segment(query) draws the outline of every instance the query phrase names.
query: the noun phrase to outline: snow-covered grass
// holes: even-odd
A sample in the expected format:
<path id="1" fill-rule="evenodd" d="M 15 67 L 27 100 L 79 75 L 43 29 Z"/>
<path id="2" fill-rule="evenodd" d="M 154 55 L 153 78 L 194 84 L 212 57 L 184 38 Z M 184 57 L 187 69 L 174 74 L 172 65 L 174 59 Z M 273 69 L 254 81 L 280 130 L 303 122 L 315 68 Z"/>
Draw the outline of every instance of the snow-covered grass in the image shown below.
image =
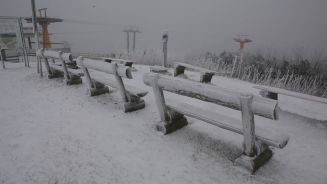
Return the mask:
<path id="1" fill-rule="evenodd" d="M 180 56 L 170 52 L 168 60 L 168 65 L 173 66 L 174 62 L 184 62 L 193 65 L 209 69 L 218 72 L 226 74 L 230 73 L 227 77 L 235 78 L 257 84 L 272 86 L 298 92 L 323 97 L 327 97 L 326 83 L 323 74 L 323 64 L 311 63 L 311 69 L 310 65 L 305 68 L 299 64 L 294 64 L 293 68 L 290 66 L 286 67 L 287 72 L 281 70 L 280 64 L 281 61 L 273 60 L 268 63 L 267 61 L 258 61 L 254 54 L 247 53 L 245 58 L 246 62 L 241 63 L 239 59 L 235 60 L 235 57 L 230 53 L 226 53 L 221 56 L 209 53 L 203 54 L 198 53 L 184 56 Z M 163 57 L 161 50 L 151 50 L 147 51 L 138 51 L 134 53 L 127 54 L 124 52 L 118 52 L 113 54 L 115 57 L 135 60 L 138 64 L 155 65 L 161 65 Z M 308 73 L 313 73 L 310 75 L 297 74 L 299 72 L 294 70 L 294 67 L 300 67 Z M 96 55 L 89 54 L 89 56 L 106 56 L 100 54 Z M 270 58 L 261 58 L 267 60 Z M 317 72 L 312 72 L 311 70 L 315 71 Z"/>
<path id="2" fill-rule="evenodd" d="M 25 68 L 22 63 L 13 64 L 7 63 L 7 69 L 0 72 L 0 183 L 48 183 L 52 184 L 71 183 L 176 183 L 225 183 L 303 183 L 324 184 L 327 179 L 326 173 L 327 167 L 327 126 L 326 122 L 305 118 L 282 111 L 279 121 L 272 121 L 256 116 L 256 124 L 272 130 L 287 133 L 290 137 L 290 143 L 282 150 L 275 149 L 273 158 L 253 176 L 233 165 L 232 161 L 241 154 L 241 147 L 242 137 L 238 135 L 212 126 L 195 119 L 188 118 L 190 124 L 184 128 L 171 134 L 165 136 L 154 130 L 154 126 L 159 120 L 151 89 L 142 83 L 142 75 L 149 70 L 148 66 L 135 65 L 137 72 L 133 72 L 134 80 L 124 80 L 128 84 L 148 89 L 149 93 L 145 98 L 146 105 L 145 109 L 130 113 L 123 113 L 119 104 L 120 100 L 119 93 L 114 90 L 109 94 L 89 98 L 86 94 L 86 85 L 66 86 L 61 79 L 53 79 L 41 78 L 36 74 L 35 63 L 32 63 L 32 68 Z M 283 110 L 293 109 L 294 113 L 315 117 L 326 121 L 326 106 L 281 96 L 280 105 Z M 165 92 L 167 101 L 182 101 L 238 118 L 240 118 L 240 112 L 234 110 Z M 227 88 L 247 92 L 259 93 L 250 83 L 233 79 L 221 77 L 213 77 L 213 84 Z M 191 77 L 199 77 L 190 72 Z M 306 109 L 307 104 L 311 105 Z"/>

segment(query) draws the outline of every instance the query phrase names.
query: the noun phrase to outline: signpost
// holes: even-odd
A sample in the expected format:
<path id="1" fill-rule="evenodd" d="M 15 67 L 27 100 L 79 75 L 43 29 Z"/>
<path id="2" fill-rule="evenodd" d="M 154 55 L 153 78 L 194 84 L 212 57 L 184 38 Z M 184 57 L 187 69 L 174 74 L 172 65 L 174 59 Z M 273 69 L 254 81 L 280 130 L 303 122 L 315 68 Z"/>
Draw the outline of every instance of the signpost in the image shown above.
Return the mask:
<path id="1" fill-rule="evenodd" d="M 163 48 L 163 57 L 164 55 L 163 66 L 166 67 L 167 67 L 167 51 L 168 37 L 168 32 L 164 32 L 162 36 Z"/>

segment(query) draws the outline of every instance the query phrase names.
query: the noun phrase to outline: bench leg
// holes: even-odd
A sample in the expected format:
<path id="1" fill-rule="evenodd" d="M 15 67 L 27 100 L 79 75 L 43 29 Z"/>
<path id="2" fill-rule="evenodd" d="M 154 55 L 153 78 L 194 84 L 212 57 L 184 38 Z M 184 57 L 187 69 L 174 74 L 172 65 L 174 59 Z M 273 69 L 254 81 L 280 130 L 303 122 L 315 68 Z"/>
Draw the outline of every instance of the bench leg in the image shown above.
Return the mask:
<path id="1" fill-rule="evenodd" d="M 159 131 L 163 132 L 163 134 L 167 134 L 176 131 L 189 123 L 187 121 L 183 114 L 178 113 L 167 109 L 165 102 L 163 91 L 158 85 L 158 75 L 157 75 L 152 82 L 152 86 L 155 99 L 157 107 L 160 117 L 160 122 L 156 125 L 156 129 Z"/>
<path id="2" fill-rule="evenodd" d="M 269 147 L 263 143 L 257 142 L 256 143 L 256 147 L 257 153 L 253 156 L 248 156 L 244 154 L 243 154 L 234 161 L 234 165 L 239 166 L 240 166 L 246 169 L 252 174 L 254 173 L 262 166 L 267 162 L 269 161 L 273 154 L 273 153 Z"/>
<path id="3" fill-rule="evenodd" d="M 184 74 L 185 68 L 186 67 L 180 66 L 176 66 L 176 67 L 174 71 L 174 75 L 173 76 L 175 77 L 179 75 Z"/>
<path id="4" fill-rule="evenodd" d="M 89 96 L 96 96 L 101 95 L 107 93 L 109 93 L 109 88 L 103 84 L 99 82 L 93 80 L 92 83 L 94 84 L 93 87 L 89 88 L 87 92 Z"/>
<path id="5" fill-rule="evenodd" d="M 200 80 L 200 82 L 205 83 L 210 83 L 213 76 L 213 74 L 202 74 Z"/>
<path id="6" fill-rule="evenodd" d="M 252 103 L 253 99 L 253 95 L 242 95 L 240 98 L 241 103 L 242 115 L 243 134 L 244 138 L 243 143 L 243 153 L 240 157 L 235 160 L 234 164 L 237 165 L 244 167 L 252 173 L 254 173 L 257 169 L 263 165 L 270 159 L 272 155 L 272 151 L 270 150 L 268 146 L 255 139 L 255 132 L 254 115 L 251 108 Z"/>
<path id="7" fill-rule="evenodd" d="M 69 85 L 82 84 L 82 80 L 80 76 L 76 75 L 70 75 L 69 79 L 65 79 L 66 85 Z"/>
<path id="8" fill-rule="evenodd" d="M 128 99 L 129 99 L 128 101 L 124 103 L 123 108 L 124 108 L 124 112 L 130 112 L 135 111 L 141 109 L 143 109 L 145 107 L 145 103 L 144 100 L 137 96 L 133 94 L 129 94 L 128 92 L 127 96 L 128 94 Z"/>
<path id="9" fill-rule="evenodd" d="M 184 115 L 174 111 L 168 110 L 167 111 L 167 119 L 166 121 L 162 121 L 156 125 L 156 129 L 164 134 L 168 134 L 173 132 L 187 125 L 188 124 L 187 120 L 184 116 Z"/>
<path id="10" fill-rule="evenodd" d="M 49 79 L 58 78 L 64 77 L 64 73 L 61 71 L 55 69 L 51 67 L 50 66 L 49 74 L 48 72 L 48 77 Z"/>
<path id="11" fill-rule="evenodd" d="M 87 68 L 84 66 L 83 61 L 83 57 L 79 56 L 77 59 L 77 62 L 80 63 L 83 71 L 84 76 L 86 80 L 86 82 L 88 86 L 87 94 L 90 96 L 97 96 L 105 93 L 109 93 L 109 88 L 103 84 L 94 80 L 92 80 L 89 72 Z"/>
<path id="12" fill-rule="evenodd" d="M 264 90 L 262 90 L 258 93 L 263 97 L 268 98 L 275 100 L 278 100 L 278 93 L 275 93 Z"/>

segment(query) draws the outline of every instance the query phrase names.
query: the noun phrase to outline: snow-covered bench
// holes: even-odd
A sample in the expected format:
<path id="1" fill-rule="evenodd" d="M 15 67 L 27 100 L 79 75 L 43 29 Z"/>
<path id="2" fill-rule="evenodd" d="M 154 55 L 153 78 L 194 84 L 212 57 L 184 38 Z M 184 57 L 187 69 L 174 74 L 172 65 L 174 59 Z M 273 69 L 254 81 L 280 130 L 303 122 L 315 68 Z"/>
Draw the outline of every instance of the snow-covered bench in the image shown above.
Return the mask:
<path id="1" fill-rule="evenodd" d="M 145 101 L 140 97 L 144 97 L 148 92 L 144 90 L 139 89 L 132 86 L 124 85 L 122 78 L 123 77 L 128 79 L 132 79 L 131 67 L 120 66 L 116 63 L 106 63 L 101 60 L 97 60 L 85 58 L 81 56 L 76 59 L 78 64 L 78 65 L 82 67 L 85 77 L 89 86 L 89 94 L 92 96 L 98 95 L 109 92 L 109 88 L 104 85 L 107 85 L 118 89 L 122 97 L 123 103 L 124 112 L 128 112 L 137 110 L 145 107 Z M 110 74 L 112 75 L 103 75 L 103 73 Z M 92 78 L 90 77 L 92 73 Z"/>
<path id="2" fill-rule="evenodd" d="M 126 66 L 132 67 L 132 66 L 135 62 L 135 61 L 120 59 L 117 58 L 103 57 L 104 61 L 110 63 L 114 62 L 118 64 L 120 64 Z"/>
<path id="3" fill-rule="evenodd" d="M 80 76 L 81 72 L 78 71 L 80 70 L 68 70 L 67 63 L 69 63 L 73 62 L 73 58 L 71 53 L 64 53 L 60 51 L 47 50 L 43 49 L 39 49 L 37 52 L 37 56 L 43 58 L 44 60 L 45 65 L 48 72 L 48 78 L 51 79 L 51 78 L 64 77 L 67 85 L 80 84 L 82 83 L 82 80 Z M 55 63 L 50 64 L 48 60 L 50 59 L 55 60 L 55 59 L 59 59 L 60 60 L 60 64 L 59 65 Z"/>
<path id="4" fill-rule="evenodd" d="M 186 68 L 191 70 L 194 71 L 200 72 L 201 75 L 200 82 L 205 83 L 210 83 L 213 76 L 214 74 L 215 76 L 215 72 L 207 69 L 195 66 L 188 64 L 177 62 L 175 62 L 174 65 L 175 68 L 174 73 L 174 77 L 181 75 L 183 75 Z"/>
<path id="5" fill-rule="evenodd" d="M 280 94 L 293 97 L 311 101 L 327 104 L 327 99 L 310 95 L 294 92 L 284 89 L 272 87 L 264 86 L 254 86 L 254 88 L 262 90 L 258 93 L 262 96 L 271 99 L 278 100 L 278 94 Z"/>
<path id="6" fill-rule="evenodd" d="M 143 76 L 143 82 L 147 85 L 152 87 L 161 121 L 157 126 L 157 130 L 162 131 L 165 135 L 187 125 L 187 121 L 184 115 L 198 119 L 221 128 L 243 135 L 244 139 L 243 144 L 243 155 L 235 160 L 235 164 L 243 166 L 248 169 L 253 173 L 256 170 L 272 157 L 272 152 L 268 147 L 284 148 L 290 138 L 283 134 L 274 132 L 266 129 L 260 128 L 254 124 L 254 114 L 268 118 L 273 120 L 278 118 L 277 109 L 277 101 L 250 94 L 245 94 L 220 88 L 216 86 L 195 82 L 187 80 L 154 73 L 148 73 Z M 182 104 L 171 103 L 167 104 L 165 101 L 163 90 L 217 104 L 242 111 L 242 121 L 213 111 L 206 111 L 196 106 L 184 103 Z"/>

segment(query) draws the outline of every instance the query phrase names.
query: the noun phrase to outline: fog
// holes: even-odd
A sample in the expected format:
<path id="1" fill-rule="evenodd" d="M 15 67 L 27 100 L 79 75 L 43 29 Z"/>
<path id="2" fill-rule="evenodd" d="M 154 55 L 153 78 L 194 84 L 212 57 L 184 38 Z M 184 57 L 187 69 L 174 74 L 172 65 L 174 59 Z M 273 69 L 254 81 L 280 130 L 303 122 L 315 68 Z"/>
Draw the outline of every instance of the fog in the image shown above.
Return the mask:
<path id="1" fill-rule="evenodd" d="M 126 49 L 126 36 L 122 31 L 125 25 L 133 25 L 138 26 L 142 33 L 137 35 L 136 46 L 139 50 L 161 48 L 161 35 L 163 31 L 169 31 L 168 47 L 170 52 L 182 54 L 193 52 L 211 51 L 220 52 L 224 50 L 229 51 L 236 51 L 238 46 L 232 39 L 238 34 L 248 34 L 254 42 L 247 45 L 246 50 L 252 51 L 265 50 L 281 53 L 290 53 L 297 49 L 301 49 L 309 52 L 325 50 L 326 36 L 327 30 L 326 17 L 327 0 L 200 0 L 97 0 L 36 0 L 37 8 L 48 8 L 48 16 L 57 17 L 65 19 L 63 23 L 50 24 L 49 30 L 53 33 L 52 40 L 57 42 L 66 40 L 70 43 L 74 51 L 103 53 L 118 50 Z M 31 16 L 30 0 L 1 0 L 0 9 L 0 16 Z"/>

